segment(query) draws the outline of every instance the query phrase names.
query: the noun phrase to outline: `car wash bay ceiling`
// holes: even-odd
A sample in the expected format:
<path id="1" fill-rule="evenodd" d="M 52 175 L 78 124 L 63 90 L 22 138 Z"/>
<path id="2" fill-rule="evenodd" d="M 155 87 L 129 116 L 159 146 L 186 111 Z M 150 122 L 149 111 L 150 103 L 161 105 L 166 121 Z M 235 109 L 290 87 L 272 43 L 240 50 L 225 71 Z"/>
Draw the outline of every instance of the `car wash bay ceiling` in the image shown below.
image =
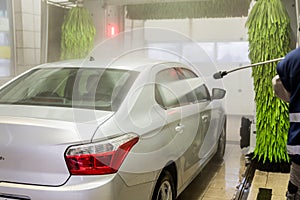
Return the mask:
<path id="1" fill-rule="evenodd" d="M 215 18 L 232 17 L 236 17 L 247 16 L 251 0 L 197 0 L 199 1 L 191 0 L 102 0 L 105 5 L 115 5 L 126 6 L 127 13 L 126 17 L 130 19 L 144 20 L 149 19 L 172 19 L 195 18 Z M 71 7 L 76 5 L 76 0 L 48 0 L 48 4 L 49 3 L 57 5 L 64 7 Z M 86 1 L 96 1 L 94 0 L 83 0 Z"/>

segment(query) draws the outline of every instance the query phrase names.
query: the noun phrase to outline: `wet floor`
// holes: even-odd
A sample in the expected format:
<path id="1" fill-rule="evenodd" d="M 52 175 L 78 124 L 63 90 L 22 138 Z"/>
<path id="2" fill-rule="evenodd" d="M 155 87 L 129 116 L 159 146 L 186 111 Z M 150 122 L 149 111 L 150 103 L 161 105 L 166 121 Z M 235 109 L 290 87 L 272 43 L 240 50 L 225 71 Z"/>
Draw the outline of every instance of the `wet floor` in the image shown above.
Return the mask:
<path id="1" fill-rule="evenodd" d="M 241 116 L 229 116 L 227 119 L 227 141 L 226 150 L 223 161 L 219 161 L 215 159 L 211 160 L 203 170 L 178 198 L 177 200 L 233 200 L 235 196 L 246 171 L 245 154 L 247 154 L 249 149 L 241 149 L 240 146 L 240 133 L 239 133 L 241 121 Z M 250 185 L 249 192 L 247 196 L 247 200 L 252 200 L 261 199 L 259 196 L 260 190 L 265 189 L 271 191 L 271 200 L 284 200 L 289 178 L 289 173 L 281 173 L 263 172 L 256 169 L 254 175 L 252 182 Z"/>
<path id="2" fill-rule="evenodd" d="M 228 141 L 226 146 L 226 150 L 223 161 L 219 161 L 215 159 L 211 160 L 208 164 L 203 170 L 186 189 L 178 198 L 177 200 L 232 200 L 243 177 L 245 170 L 245 160 L 238 142 L 232 142 Z"/>
<path id="3" fill-rule="evenodd" d="M 211 160 L 208 164 L 203 170 L 185 190 L 180 195 L 177 200 L 230 200 L 234 199 L 237 189 L 241 182 L 246 169 L 245 162 L 245 157 L 242 150 L 241 150 L 239 141 L 240 139 L 239 134 L 240 122 L 241 116 L 232 116 L 227 118 L 227 140 L 226 149 L 223 161 L 219 161 L 216 159 Z"/>

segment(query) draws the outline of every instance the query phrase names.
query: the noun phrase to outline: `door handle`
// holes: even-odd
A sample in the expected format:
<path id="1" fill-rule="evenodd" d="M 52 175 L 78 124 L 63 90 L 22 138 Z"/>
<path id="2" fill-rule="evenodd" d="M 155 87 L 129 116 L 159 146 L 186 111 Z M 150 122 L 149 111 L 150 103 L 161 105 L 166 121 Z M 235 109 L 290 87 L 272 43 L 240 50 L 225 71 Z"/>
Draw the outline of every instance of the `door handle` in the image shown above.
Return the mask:
<path id="1" fill-rule="evenodd" d="M 179 124 L 175 127 L 175 131 L 178 132 L 183 132 L 185 126 L 183 124 Z"/>

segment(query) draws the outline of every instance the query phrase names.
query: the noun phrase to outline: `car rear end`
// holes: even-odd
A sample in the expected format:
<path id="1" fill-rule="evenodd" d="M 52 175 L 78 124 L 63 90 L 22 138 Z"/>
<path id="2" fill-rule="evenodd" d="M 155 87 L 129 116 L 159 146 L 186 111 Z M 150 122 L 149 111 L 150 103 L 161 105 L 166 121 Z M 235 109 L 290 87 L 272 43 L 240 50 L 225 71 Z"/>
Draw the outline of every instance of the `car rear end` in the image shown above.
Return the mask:
<path id="1" fill-rule="evenodd" d="M 88 87 L 81 84 L 88 81 L 88 76 L 99 72 L 100 78 L 106 71 L 94 69 L 87 70 L 68 67 L 64 68 L 59 67 L 50 69 L 34 69 L 3 87 L 0 92 L 0 199 L 41 200 L 59 199 L 70 200 L 102 199 L 103 200 L 132 199 L 138 195 L 143 199 L 149 199 L 149 194 L 145 193 L 151 187 L 151 183 L 146 183 L 129 187 L 117 173 L 125 158 L 140 138 L 134 134 L 128 134 L 112 133 L 92 140 L 97 129 L 105 122 L 112 117 L 129 89 L 135 78 L 136 74 L 122 70 L 111 70 L 107 74 L 114 77 L 120 87 L 116 91 L 116 84 L 110 92 L 110 99 L 100 99 L 105 95 L 98 95 L 94 87 L 91 97 L 86 94 Z M 101 82 L 112 80 L 98 78 L 98 87 Z M 44 91 L 50 88 L 50 92 Z"/>
<path id="2" fill-rule="evenodd" d="M 137 135 L 124 135 L 107 139 L 103 138 L 100 142 L 91 142 L 86 138 L 91 138 L 96 128 L 96 124 L 74 123 L 73 122 L 50 119 L 41 119 L 17 116 L 0 116 L 0 150 L 1 154 L 0 169 L 0 199 L 95 199 L 101 197 L 101 199 L 117 199 L 118 191 L 126 191 L 126 185 L 117 173 L 116 173 L 130 149 L 139 141 Z M 31 107 L 31 116 L 35 115 L 38 111 L 44 112 L 46 108 Z M 112 113 L 108 112 L 103 112 L 101 118 L 100 123 L 108 119 Z M 13 109 L 18 113 L 23 108 L 9 106 L 9 108 L 2 108 L 5 114 L 9 109 Z M 85 136 L 78 132 L 79 128 L 86 131 Z M 63 112 L 63 115 L 69 115 L 62 109 L 57 109 L 56 112 Z M 22 112 L 27 111 L 24 108 Z"/>

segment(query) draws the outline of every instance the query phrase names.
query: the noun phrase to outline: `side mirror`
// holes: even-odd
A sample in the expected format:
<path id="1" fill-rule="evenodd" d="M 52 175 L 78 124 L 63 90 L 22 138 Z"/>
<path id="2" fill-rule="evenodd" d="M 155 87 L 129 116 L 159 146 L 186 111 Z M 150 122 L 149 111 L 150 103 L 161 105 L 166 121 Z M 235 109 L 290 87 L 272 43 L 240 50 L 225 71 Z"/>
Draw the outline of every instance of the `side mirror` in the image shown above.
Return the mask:
<path id="1" fill-rule="evenodd" d="M 213 88 L 212 91 L 212 100 L 217 99 L 221 99 L 225 97 L 226 91 L 226 90 L 219 88 Z"/>

